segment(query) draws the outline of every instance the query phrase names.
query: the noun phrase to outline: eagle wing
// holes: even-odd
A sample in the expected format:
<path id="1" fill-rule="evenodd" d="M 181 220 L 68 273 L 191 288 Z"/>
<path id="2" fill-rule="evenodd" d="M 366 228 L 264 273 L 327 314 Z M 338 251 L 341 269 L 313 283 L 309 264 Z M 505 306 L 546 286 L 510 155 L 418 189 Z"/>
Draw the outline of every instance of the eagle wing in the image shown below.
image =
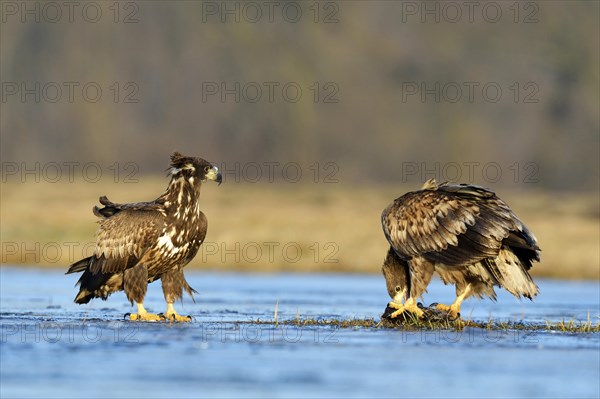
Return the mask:
<path id="1" fill-rule="evenodd" d="M 164 218 L 160 212 L 152 208 L 144 208 L 140 206 L 133 209 L 122 209 L 100 221 L 100 226 L 96 235 L 96 245 L 93 256 L 90 262 L 90 272 L 95 273 L 121 272 L 136 265 L 151 246 L 155 245 L 164 226 Z"/>
<path id="2" fill-rule="evenodd" d="M 383 229 L 387 239 L 398 255 L 406 260 L 421 256 L 430 261 L 443 263 L 449 265 L 467 265 L 498 254 L 504 240 L 513 234 L 516 240 L 527 241 L 528 234 L 518 234 L 524 227 L 506 204 L 492 192 L 477 186 L 444 184 L 433 190 L 422 190 L 408 193 L 397 199 L 382 212 Z"/>

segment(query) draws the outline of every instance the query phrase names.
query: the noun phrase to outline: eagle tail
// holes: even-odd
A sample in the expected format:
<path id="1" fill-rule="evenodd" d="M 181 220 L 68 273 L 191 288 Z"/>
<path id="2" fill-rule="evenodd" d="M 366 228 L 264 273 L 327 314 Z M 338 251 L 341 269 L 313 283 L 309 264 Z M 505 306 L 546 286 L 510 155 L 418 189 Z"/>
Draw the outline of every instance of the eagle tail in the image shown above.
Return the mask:
<path id="1" fill-rule="evenodd" d="M 92 256 L 73 263 L 65 274 L 69 274 L 79 272 L 83 272 L 76 285 L 80 285 L 80 290 L 75 298 L 74 302 L 80 304 L 88 303 L 91 299 L 99 297 L 106 300 L 111 293 L 117 291 L 122 287 L 123 281 L 122 274 L 114 273 L 93 272 L 89 269 L 92 263 Z"/>
<path id="2" fill-rule="evenodd" d="M 499 252 L 498 256 L 494 259 L 488 259 L 486 263 L 488 267 L 501 286 L 518 298 L 522 296 L 532 299 L 539 293 L 539 288 L 534 282 L 527 270 L 531 267 L 531 263 L 532 259 L 529 254 L 523 255 L 519 249 L 515 250 L 509 247 L 502 247 Z"/>
<path id="3" fill-rule="evenodd" d="M 65 274 L 69 274 L 73 273 L 82 272 L 86 270 L 90 264 L 91 262 L 91 257 L 92 259 L 91 255 L 90 257 L 82 259 L 77 262 L 73 263 Z"/>
<path id="4" fill-rule="evenodd" d="M 76 297 L 75 296 L 74 302 L 78 304 L 84 304 L 89 303 L 91 299 L 95 298 L 95 297 L 94 293 L 87 288 L 84 288 L 89 285 L 87 284 L 89 280 L 88 279 L 84 279 L 82 274 L 82 276 L 78 282 L 78 284 L 81 284 L 80 290 Z M 84 276 L 85 274 L 87 272 L 84 272 Z"/>

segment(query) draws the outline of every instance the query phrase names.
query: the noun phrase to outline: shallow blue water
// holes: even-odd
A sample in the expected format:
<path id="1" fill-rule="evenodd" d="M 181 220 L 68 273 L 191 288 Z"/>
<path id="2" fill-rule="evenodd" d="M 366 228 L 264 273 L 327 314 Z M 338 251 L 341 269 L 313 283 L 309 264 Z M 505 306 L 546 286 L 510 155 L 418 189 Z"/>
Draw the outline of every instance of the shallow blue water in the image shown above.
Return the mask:
<path id="1" fill-rule="evenodd" d="M 105 302 L 98 300 L 82 307 L 72 303 L 77 277 L 50 270 L 0 268 L 0 309 L 1 348 L 0 371 L 0 397 L 259 397 L 405 397 L 409 396 L 452 397 L 600 397 L 600 335 L 513 331 L 490 331 L 468 328 L 463 331 L 405 331 L 388 329 L 278 326 L 250 324 L 254 319 L 272 320 L 276 301 L 280 320 L 300 318 L 379 318 L 389 300 L 382 277 L 358 275 L 257 275 L 186 272 L 189 283 L 200 292 L 196 304 L 187 298 L 175 307 L 183 314 L 193 315 L 193 323 L 183 324 L 123 322 L 123 315 L 134 310 L 120 292 Z M 542 293 L 534 302 L 520 301 L 501 291 L 497 302 L 469 300 L 463 304 L 462 317 L 484 321 L 489 319 L 534 322 L 599 319 L 600 311 L 600 290 L 597 282 L 538 281 Z M 424 302 L 452 302 L 454 290 L 434 280 Z M 159 283 L 151 284 L 146 303 L 148 309 L 160 313 L 165 307 Z"/>

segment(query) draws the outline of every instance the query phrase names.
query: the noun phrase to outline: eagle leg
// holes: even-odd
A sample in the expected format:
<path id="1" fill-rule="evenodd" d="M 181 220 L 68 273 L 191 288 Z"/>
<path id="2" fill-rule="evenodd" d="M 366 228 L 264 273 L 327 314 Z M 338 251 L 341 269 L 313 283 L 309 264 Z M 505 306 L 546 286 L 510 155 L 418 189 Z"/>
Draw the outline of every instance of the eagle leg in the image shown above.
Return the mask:
<path id="1" fill-rule="evenodd" d="M 390 318 L 395 318 L 405 312 L 408 312 L 413 314 L 419 318 L 423 318 L 424 314 L 423 310 L 419 308 L 413 298 L 408 298 L 403 305 L 392 301 L 388 304 L 389 308 L 398 309 L 390 315 Z"/>
<path id="2" fill-rule="evenodd" d="M 172 301 L 171 303 L 167 303 L 167 310 L 166 314 L 162 315 L 163 319 L 164 320 L 178 322 L 191 322 L 192 320 L 191 316 L 183 316 L 179 315 L 175 310 Z"/>
<path id="3" fill-rule="evenodd" d="M 161 321 L 162 319 L 159 315 L 150 313 L 147 312 L 143 305 L 143 303 L 137 302 L 138 313 L 137 314 L 133 313 L 129 315 L 130 320 L 135 321 Z"/>
<path id="4" fill-rule="evenodd" d="M 184 277 L 182 268 L 175 268 L 161 275 L 162 286 L 165 299 L 167 303 L 167 309 L 166 314 L 161 315 L 165 320 L 175 322 L 191 322 L 192 320 L 190 316 L 180 316 L 175 310 L 173 305 L 175 301 L 181 299 L 184 286 L 187 292 L 191 294 L 193 290 L 187 283 Z"/>
<path id="5" fill-rule="evenodd" d="M 454 302 L 450 305 L 441 304 L 437 304 L 436 307 L 439 310 L 450 314 L 454 319 L 460 318 L 460 309 L 461 305 L 464 300 L 470 293 L 471 289 L 471 285 L 467 284 L 466 288 L 457 296 Z"/>

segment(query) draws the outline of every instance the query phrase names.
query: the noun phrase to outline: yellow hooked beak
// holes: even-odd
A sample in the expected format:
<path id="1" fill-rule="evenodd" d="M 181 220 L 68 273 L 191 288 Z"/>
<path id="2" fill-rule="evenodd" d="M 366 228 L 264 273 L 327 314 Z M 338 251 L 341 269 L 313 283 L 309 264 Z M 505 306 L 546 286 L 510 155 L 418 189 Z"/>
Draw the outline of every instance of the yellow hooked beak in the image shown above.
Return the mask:
<path id="1" fill-rule="evenodd" d="M 205 176 L 206 176 L 207 180 L 212 180 L 216 182 L 220 185 L 222 182 L 222 176 L 220 172 L 219 171 L 218 167 L 213 165 L 213 167 L 207 172 Z"/>

